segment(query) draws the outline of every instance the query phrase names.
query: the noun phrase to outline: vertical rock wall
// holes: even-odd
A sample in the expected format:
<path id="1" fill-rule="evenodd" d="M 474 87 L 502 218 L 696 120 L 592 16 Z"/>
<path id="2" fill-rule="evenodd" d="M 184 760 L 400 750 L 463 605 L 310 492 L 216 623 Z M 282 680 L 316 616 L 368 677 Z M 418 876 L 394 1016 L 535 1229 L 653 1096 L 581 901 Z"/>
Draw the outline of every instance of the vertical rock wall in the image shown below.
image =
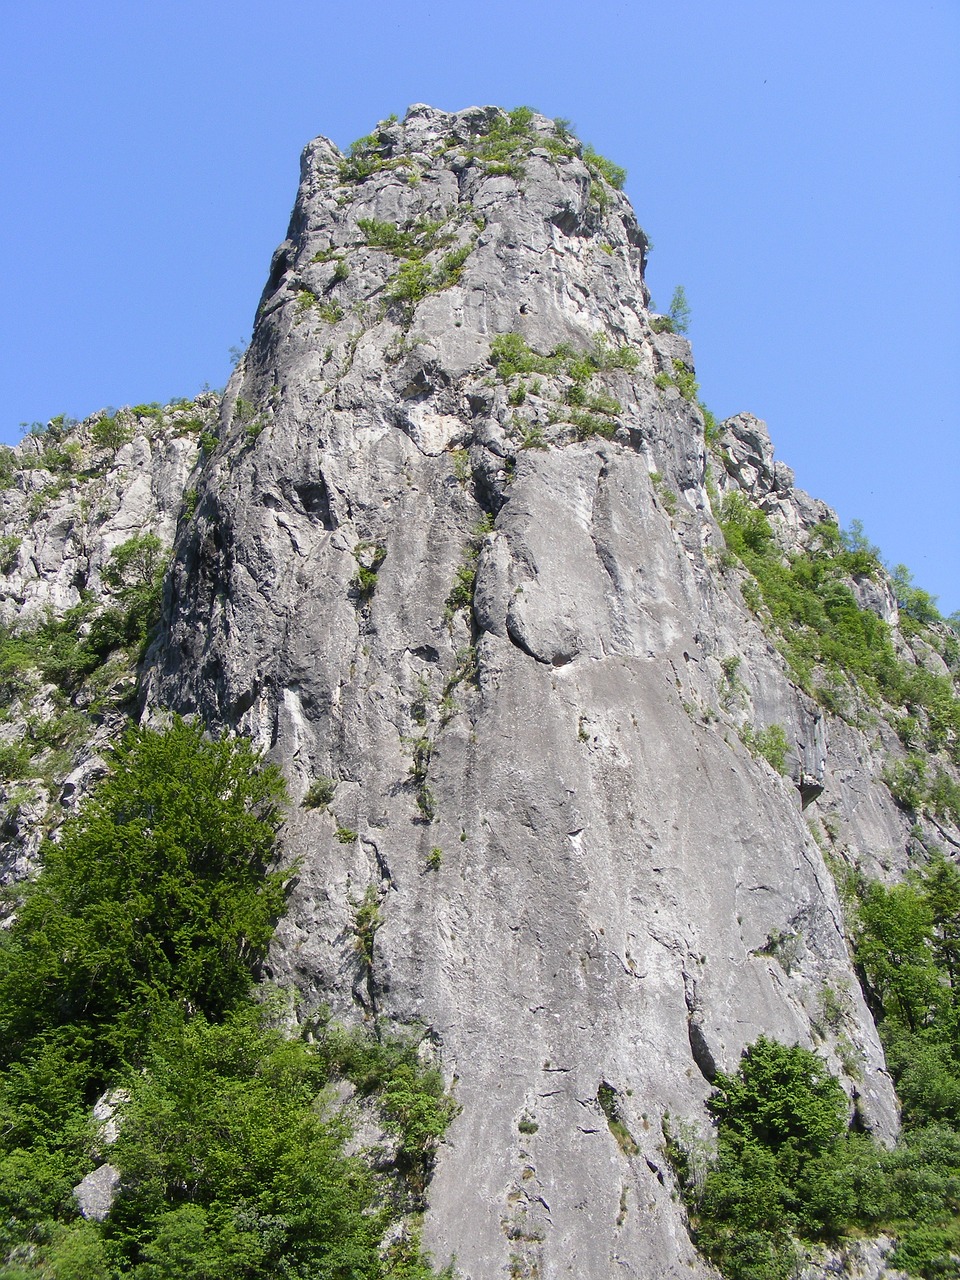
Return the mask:
<path id="1" fill-rule="evenodd" d="M 643 278 L 645 240 L 627 200 L 542 117 L 533 118 L 516 168 L 489 156 L 490 131 L 506 118 L 494 108 L 447 114 L 422 106 L 383 127 L 349 163 L 322 137 L 307 147 L 290 232 L 274 258 L 251 346 L 225 394 L 220 445 L 202 476 L 195 515 L 183 526 L 145 686 L 147 707 L 166 706 L 251 733 L 284 768 L 296 803 L 318 779 L 333 784 L 329 806 L 293 808 L 286 848 L 302 869 L 270 958 L 273 979 L 294 986 L 303 1016 L 327 1005 L 336 1016 L 424 1029 L 462 1106 L 438 1158 L 425 1234 L 440 1264 L 454 1254 L 465 1278 L 707 1275 L 690 1244 L 662 1150 L 663 1118 L 700 1124 L 714 1071 L 734 1069 L 744 1046 L 761 1034 L 820 1047 L 868 1125 L 885 1138 L 896 1130 L 895 1098 L 845 949 L 839 900 L 808 821 L 822 804 L 843 815 L 843 838 L 866 856 L 903 847 L 903 820 L 883 789 L 870 786 L 878 751 L 853 729 L 829 725 L 788 679 L 780 656 L 744 603 L 712 514 L 701 412 L 675 385 L 694 365 L 685 339 L 653 330 Z M 763 426 L 745 418 L 726 425 L 733 466 L 720 480 L 765 501 L 786 541 L 823 518 L 826 509 L 794 491 L 788 470 L 774 465 Z M 783 777 L 743 747 L 735 727 L 748 710 L 756 724 L 787 727 L 791 776 Z M 490 357 L 495 336 L 515 332 L 542 358 L 566 343 L 571 354 L 513 380 Z M 356 945 L 355 910 L 364 897 L 379 907 L 370 965 Z M 817 1025 L 825 986 L 845 994 L 842 1033 Z M 725 696 L 723 658 L 741 657 L 738 705 Z M 578 352 L 594 358 L 588 379 L 570 372 Z"/>

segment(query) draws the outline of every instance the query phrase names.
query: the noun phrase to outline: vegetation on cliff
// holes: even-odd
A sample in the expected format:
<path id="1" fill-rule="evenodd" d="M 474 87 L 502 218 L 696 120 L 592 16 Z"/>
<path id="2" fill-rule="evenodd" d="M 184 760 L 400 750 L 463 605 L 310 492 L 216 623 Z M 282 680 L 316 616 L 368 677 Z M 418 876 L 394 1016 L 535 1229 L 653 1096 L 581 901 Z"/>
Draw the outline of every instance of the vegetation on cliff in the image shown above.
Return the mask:
<path id="1" fill-rule="evenodd" d="M 422 1065 L 411 1043 L 366 1038 L 317 1024 L 310 1042 L 289 1039 L 277 1026 L 285 1002 L 254 999 L 252 982 L 283 907 L 286 874 L 272 866 L 284 795 L 282 778 L 244 739 L 207 740 L 200 727 L 176 719 L 168 730 L 130 729 L 113 754 L 109 776 L 44 851 L 43 871 L 34 883 L 16 889 L 13 922 L 0 938 L 0 1265 L 7 1280 L 23 1277 L 219 1280 L 275 1276 L 426 1277 L 431 1273 L 409 1230 L 387 1230 L 419 1207 L 435 1148 L 453 1111 L 437 1072 Z M 378 1165 L 345 1151 L 351 1124 L 334 1101 L 332 1082 L 340 1080 L 368 1102 L 389 1152 Z M 120 1172 L 114 1211 L 102 1224 L 81 1219 L 72 1188 L 104 1159 Z M 91 1117 L 91 1106 L 103 1094 L 120 1133 L 113 1145 Z"/>
<path id="2" fill-rule="evenodd" d="M 960 991 L 960 869 L 936 854 L 923 869 L 893 888 L 851 877 L 847 889 L 857 971 L 877 1022 L 903 1108 L 903 1129 L 897 1146 L 889 1151 L 850 1126 L 847 1096 L 814 1052 L 761 1038 L 747 1049 L 736 1074 L 718 1074 L 708 1108 L 716 1123 L 716 1153 L 709 1157 L 697 1143 L 680 1141 L 668 1130 L 668 1148 L 684 1189 L 697 1247 L 732 1280 L 784 1280 L 796 1274 L 798 1243 L 836 1243 L 847 1236 L 883 1230 L 897 1237 L 892 1263 L 923 1280 L 960 1275 Z"/>

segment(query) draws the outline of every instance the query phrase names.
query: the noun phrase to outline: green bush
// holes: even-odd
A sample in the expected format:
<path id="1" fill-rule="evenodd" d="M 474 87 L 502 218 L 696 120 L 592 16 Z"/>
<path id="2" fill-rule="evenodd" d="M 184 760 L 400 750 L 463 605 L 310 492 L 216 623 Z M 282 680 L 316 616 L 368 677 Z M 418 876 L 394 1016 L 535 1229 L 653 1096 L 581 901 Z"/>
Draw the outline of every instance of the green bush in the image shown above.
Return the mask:
<path id="1" fill-rule="evenodd" d="M 266 871 L 273 854 L 283 788 L 277 769 L 262 766 L 246 740 L 206 742 L 199 727 L 177 720 L 166 733 L 131 729 L 113 752 L 112 772 L 80 815 L 64 824 L 59 842 L 44 847 L 44 874 L 29 888 L 13 929 L 2 937 L 4 966 L 0 979 L 0 1043 L 4 1062 L 15 1061 L 33 1040 L 58 1028 L 74 1042 L 78 1026 L 96 1033 L 83 1041 L 93 1072 L 100 1078 L 142 1050 L 154 1015 L 172 1003 L 215 1015 L 237 1003 L 248 991 L 250 966 L 261 958 L 283 904 L 282 873 Z"/>
<path id="2" fill-rule="evenodd" d="M 592 146 L 585 144 L 582 149 L 582 158 L 589 170 L 616 189 L 622 189 L 625 183 L 627 174 L 625 169 L 596 152 Z"/>
<path id="3" fill-rule="evenodd" d="M 753 753 L 762 757 L 781 775 L 786 774 L 786 763 L 789 746 L 783 726 L 774 723 L 755 733 L 747 727 L 744 731 L 744 741 Z"/>
<path id="4" fill-rule="evenodd" d="M 391 222 L 360 218 L 357 224 L 366 244 L 383 249 L 397 257 L 416 260 L 423 258 L 435 249 L 451 241 L 452 233 L 443 231 L 444 221 L 419 218 L 403 228 Z"/>
<path id="5" fill-rule="evenodd" d="M 365 601 L 371 599 L 376 587 L 378 574 L 386 557 L 386 549 L 384 545 L 365 540 L 355 546 L 353 554 L 358 566 L 357 573 L 350 584 L 359 601 Z"/>
<path id="6" fill-rule="evenodd" d="M 90 433 L 92 441 L 96 446 L 109 449 L 115 452 L 133 438 L 133 432 L 131 427 L 115 415 L 102 417 L 92 424 Z"/>
<path id="7" fill-rule="evenodd" d="M 46 846 L 44 869 L 0 939 L 0 1267 L 5 1275 L 66 1280 L 249 1280 L 253 1277 L 318 1275 L 426 1280 L 433 1274 L 414 1233 L 390 1226 L 419 1207 L 437 1146 L 454 1110 L 437 1072 L 420 1066 L 415 1043 L 315 1027 L 313 1045 L 289 1040 L 269 1025 L 275 1005 L 250 999 L 250 981 L 284 900 L 281 875 L 271 869 L 283 790 L 280 776 L 243 740 L 207 741 L 200 728 L 176 720 L 166 732 L 132 728 L 114 754 L 111 774 L 63 829 L 62 843 Z M 78 1222 L 72 1188 L 92 1166 L 89 1106 L 104 1087 L 122 1085 L 120 1137 L 109 1152 L 122 1177 L 119 1196 L 103 1225 Z M 348 1075 L 374 1103 L 384 1128 L 399 1135 L 400 1153 L 390 1172 L 343 1153 L 349 1127 L 343 1114 L 328 1110 L 331 1079 Z M 388 1229 L 395 1242 L 383 1255 L 382 1241 Z"/>
<path id="8" fill-rule="evenodd" d="M 852 1201 L 849 1168 L 862 1153 L 846 1132 L 846 1096 L 815 1054 L 798 1046 L 791 1048 L 762 1037 L 746 1049 L 737 1074 L 718 1073 L 708 1107 L 717 1122 L 717 1152 L 698 1188 L 681 1161 L 696 1244 L 732 1280 L 783 1280 L 792 1275 L 796 1257 L 794 1240 L 829 1237 L 848 1217 Z"/>
<path id="9" fill-rule="evenodd" d="M 324 810 L 331 804 L 335 794 L 336 784 L 333 779 L 326 777 L 319 777 L 309 785 L 301 803 L 303 808 Z"/>

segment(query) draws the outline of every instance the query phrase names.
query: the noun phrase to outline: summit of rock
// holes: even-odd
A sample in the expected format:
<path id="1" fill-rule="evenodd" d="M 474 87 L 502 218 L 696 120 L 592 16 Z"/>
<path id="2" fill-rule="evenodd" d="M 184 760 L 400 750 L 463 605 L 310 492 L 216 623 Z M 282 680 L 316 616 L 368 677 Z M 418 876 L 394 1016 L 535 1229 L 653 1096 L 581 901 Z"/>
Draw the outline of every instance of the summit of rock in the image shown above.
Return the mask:
<path id="1" fill-rule="evenodd" d="M 828 507 L 796 489 L 762 422 L 746 413 L 714 425 L 698 401 L 691 345 L 650 309 L 644 273 L 647 242 L 613 166 L 546 116 L 481 106 L 450 114 L 419 103 L 343 152 L 323 137 L 306 146 L 289 231 L 273 256 L 250 344 L 223 395 L 217 432 L 198 455 L 150 454 L 149 475 L 177 474 L 191 499 L 174 527 L 157 497 L 148 518 L 174 540 L 160 623 L 139 685 L 143 716 L 174 710 L 252 737 L 284 770 L 293 798 L 283 846 L 300 868 L 269 958 L 269 978 L 292 990 L 296 1014 L 418 1030 L 461 1107 L 439 1152 L 423 1233 L 440 1266 L 454 1255 L 463 1280 L 506 1275 L 646 1278 L 713 1274 L 693 1248 L 662 1141 L 671 1117 L 706 1137 L 710 1085 L 761 1034 L 817 1048 L 846 1089 L 851 1115 L 885 1141 L 897 1132 L 897 1103 L 844 940 L 844 912 L 825 856 L 883 875 L 907 865 L 911 822 L 881 779 L 886 762 L 905 754 L 889 719 L 838 715 L 788 661 L 774 620 L 717 523 L 725 504 L 755 513 L 755 534 L 796 555 L 836 519 Z M 864 573 L 844 589 L 895 628 L 898 610 L 885 579 Z M 376 907 L 369 947 L 356 945 L 359 904 Z M 777 768 L 755 745 L 776 727 L 785 744 Z M 936 662 L 919 640 L 898 636 L 905 662 Z M 826 990 L 842 993 L 837 1020 L 823 1023 Z M 68 605 L 69 586 L 48 587 L 51 604 Z M 38 576 L 59 584 L 75 571 L 52 568 Z"/>

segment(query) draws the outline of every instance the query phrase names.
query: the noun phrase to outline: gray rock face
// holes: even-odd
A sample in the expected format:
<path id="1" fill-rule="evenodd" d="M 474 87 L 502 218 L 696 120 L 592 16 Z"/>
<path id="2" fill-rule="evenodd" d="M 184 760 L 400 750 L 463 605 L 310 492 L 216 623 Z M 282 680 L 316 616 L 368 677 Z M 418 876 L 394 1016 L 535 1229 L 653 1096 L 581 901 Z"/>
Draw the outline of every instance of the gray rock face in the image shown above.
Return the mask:
<path id="1" fill-rule="evenodd" d="M 185 429 L 172 414 L 166 422 L 125 409 L 117 417 L 120 442 L 115 448 L 96 444 L 96 431 L 101 415 L 94 415 L 69 434 L 71 454 L 54 447 L 45 450 L 40 438 L 28 436 L 13 454 L 18 467 L 15 483 L 0 492 L 0 524 L 6 537 L 17 542 L 0 581 L 0 623 L 35 623 L 48 609 L 57 615 L 80 602 L 84 593 L 98 595 L 103 589 L 101 573 L 114 549 L 133 535 L 150 532 L 171 544 L 187 483 L 199 455 L 197 430 L 215 420 L 219 397 L 211 393 L 190 404 L 178 417 L 196 425 Z"/>
<path id="2" fill-rule="evenodd" d="M 811 828 L 812 814 L 833 814 L 835 838 L 855 857 L 900 856 L 906 822 L 876 778 L 884 746 L 824 717 L 789 680 L 782 660 L 742 600 L 737 572 L 720 569 L 700 410 L 655 374 L 693 367 L 686 341 L 650 330 L 643 273 L 645 240 L 627 201 L 575 156 L 551 152 L 552 123 L 540 118 L 522 179 L 470 155 L 499 112 L 480 108 L 449 115 L 421 105 L 379 131 L 379 168 L 344 179 L 338 150 L 321 137 L 307 147 L 290 233 L 275 255 L 250 349 L 225 394 L 220 445 L 201 476 L 196 514 L 180 528 L 162 628 L 145 681 L 145 711 L 162 705 L 249 733 L 284 767 L 293 797 L 285 850 L 303 866 L 270 959 L 273 979 L 295 987 L 304 1014 L 324 1003 L 338 1016 L 427 1029 L 460 1105 L 431 1186 L 425 1236 L 440 1264 L 454 1253 L 464 1278 L 710 1275 L 691 1246 L 661 1143 L 664 1117 L 701 1125 L 714 1071 L 735 1069 L 743 1047 L 761 1033 L 819 1047 L 866 1123 L 886 1140 L 896 1131 L 896 1101 L 844 945 L 841 906 Z M 795 489 L 759 421 L 742 415 L 726 426 L 730 465 L 721 482 L 762 499 L 787 544 L 830 512 Z M 605 366 L 586 383 L 596 420 L 617 424 L 611 438 L 586 434 L 571 404 L 573 379 L 557 366 L 504 382 L 491 362 L 492 339 L 515 331 L 543 358 L 563 342 Z M 786 727 L 792 777 L 782 778 L 741 744 L 738 725 Z M 354 911 L 366 893 L 376 896 L 380 922 L 369 967 L 355 945 Z M 635 1154 L 619 1145 L 599 1100 L 605 1084 L 636 1144 Z M 817 1023 L 825 987 L 843 994 L 845 1025 L 838 1033 Z M 422 256 L 399 258 L 370 220 L 400 227 Z M 323 776 L 336 787 L 328 809 L 297 807 L 311 782 Z M 738 657 L 738 686 L 731 692 L 723 662 Z M 636 362 L 606 359 L 625 346 Z"/>
<path id="3" fill-rule="evenodd" d="M 801 1280 L 828 1280 L 832 1277 L 843 1277 L 847 1280 L 908 1280 L 907 1273 L 891 1266 L 888 1260 L 893 1251 L 895 1242 L 889 1237 L 882 1236 L 876 1239 L 851 1242 L 841 1249 L 828 1249 L 801 1271 Z"/>
<path id="4" fill-rule="evenodd" d="M 120 1173 L 112 1164 L 104 1163 L 86 1175 L 74 1189 L 74 1193 L 81 1215 L 86 1219 L 98 1222 L 104 1221 L 108 1216 L 119 1189 Z"/>
<path id="5" fill-rule="evenodd" d="M 24 634 L 82 604 L 94 610 L 115 602 L 102 575 L 114 551 L 130 537 L 154 534 L 167 549 L 172 543 L 187 489 L 200 455 L 199 434 L 215 425 L 220 397 L 207 392 L 192 402 L 181 402 L 163 411 L 153 405 L 123 410 L 108 419 L 101 412 L 67 430 L 28 435 L 16 449 L 0 451 L 0 629 Z M 29 764 L 34 776 L 4 776 L 0 784 L 0 884 L 22 879 L 35 871 L 41 840 L 56 828 L 105 770 L 100 754 L 129 719 L 124 703 L 135 692 L 135 666 L 115 654 L 99 675 L 97 689 L 67 692 L 33 672 L 19 672 L 24 680 L 4 682 L 0 720 L 0 750 L 20 745 L 27 725 L 51 726 L 64 717 L 85 717 L 90 734 L 69 737 L 73 758 L 64 770 L 52 750 L 41 751 Z M 79 627 L 89 631 L 90 616 Z"/>

